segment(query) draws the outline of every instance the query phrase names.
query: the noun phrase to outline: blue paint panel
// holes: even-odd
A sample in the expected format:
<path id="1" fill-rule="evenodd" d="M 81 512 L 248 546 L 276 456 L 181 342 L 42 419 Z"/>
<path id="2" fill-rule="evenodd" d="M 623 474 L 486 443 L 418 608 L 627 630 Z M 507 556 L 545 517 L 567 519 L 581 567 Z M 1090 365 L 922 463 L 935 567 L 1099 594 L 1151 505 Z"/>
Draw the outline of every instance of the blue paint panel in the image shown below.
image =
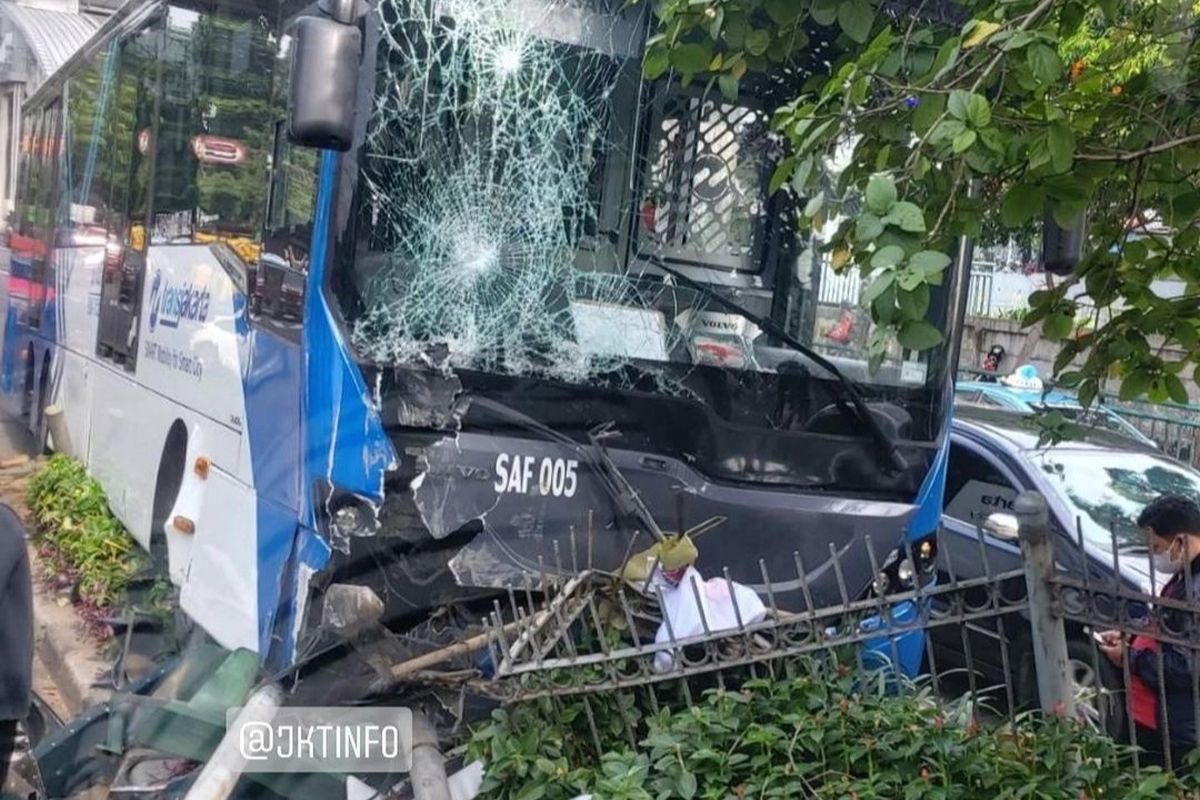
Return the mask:
<path id="1" fill-rule="evenodd" d="M 302 360 L 299 347 L 267 331 L 249 326 L 245 296 L 238 292 L 233 299 L 239 345 L 246 413 L 243 429 L 247 436 L 256 496 L 257 563 L 260 654 L 269 654 L 277 614 L 286 596 L 283 592 L 289 560 L 294 546 L 300 502 L 300 420 L 302 380 Z"/>
<path id="2" fill-rule="evenodd" d="M 316 528 L 313 487 L 319 482 L 381 502 L 384 472 L 394 460 L 394 454 L 359 369 L 350 355 L 325 296 L 333 192 L 336 176 L 337 154 L 327 151 L 323 157 L 317 203 L 304 331 L 305 372 L 304 445 L 303 462 L 307 473 L 303 494 L 307 502 L 304 518 L 310 527 Z"/>

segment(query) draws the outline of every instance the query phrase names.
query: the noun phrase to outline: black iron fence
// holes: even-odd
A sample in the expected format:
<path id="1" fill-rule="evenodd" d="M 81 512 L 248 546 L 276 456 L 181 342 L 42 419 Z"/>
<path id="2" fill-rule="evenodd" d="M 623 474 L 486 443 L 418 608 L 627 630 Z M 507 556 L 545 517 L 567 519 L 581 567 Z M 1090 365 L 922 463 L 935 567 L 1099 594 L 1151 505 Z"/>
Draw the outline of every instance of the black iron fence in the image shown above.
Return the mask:
<path id="1" fill-rule="evenodd" d="M 858 595 L 842 581 L 837 603 L 788 611 L 774 603 L 780 588 L 800 586 L 804 597 L 814 572 L 796 559 L 791 565 L 760 564 L 761 582 L 752 587 L 731 580 L 727 573 L 705 579 L 693 570 L 671 577 L 656 562 L 641 581 L 589 571 L 561 583 L 547 577 L 510 591 L 484 624 L 492 672 L 483 690 L 507 702 L 554 697 L 631 693 L 652 706 L 691 701 L 698 689 L 787 673 L 798 661 L 832 653 L 851 654 L 862 673 L 887 673 L 895 691 L 917 686 L 948 706 L 970 709 L 979 724 L 996 724 L 1032 709 L 1078 719 L 1138 749 L 1132 768 L 1148 763 L 1178 766 L 1200 727 L 1200 604 L 1193 600 L 1191 573 L 1180 572 L 1165 598 L 1160 596 L 1169 578 L 1155 572 L 1149 550 L 1120 545 L 1114 535 L 1111 548 L 1057 530 L 1048 520 L 1046 502 L 1038 493 L 1024 493 L 1008 514 L 994 515 L 972 537 L 945 537 L 936 555 L 904 552 L 899 561 L 883 562 L 869 539 L 861 546 L 878 574 L 873 587 Z M 850 553 L 833 550 L 825 568 L 838 572 Z M 699 618 L 685 621 L 685 608 Z"/>

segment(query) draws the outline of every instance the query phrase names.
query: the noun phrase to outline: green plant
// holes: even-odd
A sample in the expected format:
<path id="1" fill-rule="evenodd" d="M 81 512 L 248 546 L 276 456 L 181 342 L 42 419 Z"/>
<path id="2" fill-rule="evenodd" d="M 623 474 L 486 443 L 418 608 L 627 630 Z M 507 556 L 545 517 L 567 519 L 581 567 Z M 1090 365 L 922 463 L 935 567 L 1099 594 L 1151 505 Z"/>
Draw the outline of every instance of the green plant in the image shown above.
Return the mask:
<path id="1" fill-rule="evenodd" d="M 85 604 L 98 608 L 110 607 L 120 596 L 132 576 L 145 565 L 145 560 L 133 539 L 111 512 L 100 484 L 88 476 L 83 465 L 57 453 L 30 478 L 26 498 L 37 525 L 35 543 L 60 582 L 77 585 L 79 599 Z"/>
<path id="2" fill-rule="evenodd" d="M 597 758 L 582 700 L 542 701 L 495 712 L 491 721 L 475 731 L 466 749 L 469 758 L 482 758 L 487 765 L 483 796 L 503 800 L 565 800 L 587 791 L 603 799 L 694 798 L 846 798 L 890 800 L 1029 797 L 1046 799 L 1194 797 L 1199 783 L 1153 770 L 1133 771 L 1125 747 L 1071 720 L 1029 714 L 1007 724 L 979 725 L 966 704 L 938 705 L 927 688 L 911 686 L 899 693 L 889 681 L 869 679 L 830 662 L 809 662 L 793 678 L 748 680 L 735 690 L 709 690 L 694 706 L 674 706 L 638 718 L 639 742 L 632 748 L 628 736 L 597 724 L 602 757 Z M 598 723 L 608 720 L 615 697 L 591 697 L 591 715 Z"/>
<path id="3" fill-rule="evenodd" d="M 1041 225 L 1044 212 L 1068 227 L 1088 212 L 1086 254 L 1071 276 L 1031 295 L 1026 325 L 1040 325 L 1047 339 L 1062 343 L 1055 369 L 1063 386 L 1077 387 L 1081 404 L 1090 406 L 1106 378 L 1120 379 L 1122 399 L 1187 402 L 1185 375 L 1200 382 L 1200 132 L 1193 109 L 1200 98 L 1200 21 L 1195 0 L 1117 2 L 1113 0 L 962 0 L 953 4 L 918 2 L 898 6 L 878 0 L 649 0 L 658 25 L 643 62 L 647 78 L 673 73 L 683 81 L 707 81 L 730 98 L 739 92 L 745 75 L 796 62 L 802 71 L 821 64 L 776 111 L 773 126 L 790 147 L 771 180 L 772 191 L 790 191 L 803 202 L 805 223 L 842 219 L 828 246 L 836 266 L 857 267 L 872 281 L 866 295 L 876 327 L 869 344 L 875 365 L 893 339 L 914 350 L 938 346 L 943 336 L 926 318 L 931 288 L 940 285 L 958 236 L 1004 239 Z M 1176 277 L 1188 286 L 1179 297 L 1159 296 L 1151 282 Z M 1076 314 L 1092 307 L 1094 329 L 1076 337 Z M 808 33 L 818 31 L 834 45 L 813 56 Z M 1162 343 L 1184 354 L 1177 362 L 1162 357 Z"/>

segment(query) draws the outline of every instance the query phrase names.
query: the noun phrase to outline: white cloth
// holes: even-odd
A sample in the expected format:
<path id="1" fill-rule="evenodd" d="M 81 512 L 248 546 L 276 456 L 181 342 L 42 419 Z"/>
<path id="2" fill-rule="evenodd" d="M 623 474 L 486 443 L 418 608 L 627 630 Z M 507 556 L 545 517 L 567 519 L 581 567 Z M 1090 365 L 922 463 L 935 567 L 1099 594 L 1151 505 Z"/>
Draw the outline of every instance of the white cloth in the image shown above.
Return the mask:
<path id="1" fill-rule="evenodd" d="M 767 610 L 755 591 L 744 585 L 721 578 L 712 578 L 706 581 L 694 567 L 689 567 L 676 587 L 668 586 L 657 573 L 654 579 L 661 592 L 665 621 L 660 625 L 655 638 L 656 645 L 669 642 L 672 636 L 677 640 L 703 635 L 706 629 L 712 633 L 737 628 L 740 620 L 742 625 L 749 625 L 763 619 Z M 670 670 L 675 664 L 675 652 L 664 650 L 656 654 L 654 667 L 659 672 Z"/>

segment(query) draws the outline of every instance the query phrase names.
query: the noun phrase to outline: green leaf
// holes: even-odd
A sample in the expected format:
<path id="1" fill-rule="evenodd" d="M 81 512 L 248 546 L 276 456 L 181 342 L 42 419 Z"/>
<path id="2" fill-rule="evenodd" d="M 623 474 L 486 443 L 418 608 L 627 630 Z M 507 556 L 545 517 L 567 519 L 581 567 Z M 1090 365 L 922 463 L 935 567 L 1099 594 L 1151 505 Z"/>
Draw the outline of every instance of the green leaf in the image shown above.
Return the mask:
<path id="1" fill-rule="evenodd" d="M 670 53 L 666 46 L 660 43 L 647 49 L 643 64 L 643 75 L 648 80 L 655 80 L 663 76 L 670 67 Z"/>
<path id="2" fill-rule="evenodd" d="M 792 187 L 798 194 L 803 195 L 807 186 L 808 182 L 813 166 L 813 157 L 810 155 L 797 164 L 792 174 Z"/>
<path id="3" fill-rule="evenodd" d="M 930 304 L 930 289 L 928 284 L 922 283 L 910 291 L 903 291 L 898 294 L 899 306 L 903 315 L 910 319 L 924 319 Z"/>
<path id="4" fill-rule="evenodd" d="M 692 800 L 697 791 L 697 778 L 690 772 L 684 771 L 678 776 L 677 783 L 677 788 L 679 795 L 684 800 Z"/>
<path id="5" fill-rule="evenodd" d="M 1026 53 L 1026 60 L 1035 77 L 1042 83 L 1050 83 L 1059 79 L 1063 71 L 1063 65 L 1056 51 L 1046 43 L 1038 42 L 1029 47 Z"/>
<path id="6" fill-rule="evenodd" d="M 1169 396 L 1172 401 L 1179 404 L 1187 404 L 1189 401 L 1189 396 L 1186 387 L 1177 375 L 1171 374 L 1167 374 L 1164 379 L 1166 384 L 1166 388 Z"/>
<path id="7" fill-rule="evenodd" d="M 785 25 L 797 19 L 802 12 L 802 4 L 797 0 L 766 0 L 764 7 L 769 17 L 776 23 L 780 25 Z"/>
<path id="8" fill-rule="evenodd" d="M 942 333 L 930 323 L 923 320 L 911 320 L 904 323 L 900 329 L 897 337 L 901 346 L 910 350 L 924 350 L 929 349 L 939 344 L 943 341 Z"/>
<path id="9" fill-rule="evenodd" d="M 1001 25 L 995 22 L 983 20 L 974 20 L 971 25 L 969 34 L 962 40 L 962 49 L 970 49 L 979 45 L 985 41 L 994 33 L 1000 29 Z"/>
<path id="10" fill-rule="evenodd" d="M 955 119 L 944 119 L 936 127 L 930 137 L 932 142 L 937 143 L 954 139 L 965 130 L 967 130 L 965 123 Z"/>
<path id="11" fill-rule="evenodd" d="M 816 24 L 823 26 L 830 26 L 837 20 L 839 0 L 814 0 L 811 11 L 811 17 Z"/>
<path id="12" fill-rule="evenodd" d="M 919 84 L 927 85 L 941 76 L 954 66 L 955 58 L 960 48 L 960 37 L 955 36 L 945 40 L 939 47 L 935 57 L 930 67 L 928 75 L 923 77 Z"/>
<path id="13" fill-rule="evenodd" d="M 1056 172 L 1064 172 L 1070 169 L 1074 159 L 1075 143 L 1074 133 L 1068 124 L 1064 122 L 1057 122 L 1048 129 L 1046 142 L 1050 156 L 1052 169 Z"/>
<path id="14" fill-rule="evenodd" d="M 951 115 L 961 121 L 966 122 L 976 128 L 983 128 L 990 124 L 991 118 L 991 108 L 986 98 L 981 95 L 961 90 L 955 90 L 951 92 L 948 104 L 948 109 Z"/>
<path id="15" fill-rule="evenodd" d="M 849 38 L 860 44 L 867 42 L 874 19 L 874 10 L 869 0 L 841 0 L 837 8 L 837 18 L 839 25 Z"/>
<path id="16" fill-rule="evenodd" d="M 974 144 L 977 138 L 977 134 L 974 130 L 966 129 L 957 134 L 952 141 L 952 146 L 953 152 L 957 154 L 962 153 L 971 148 Z"/>
<path id="17" fill-rule="evenodd" d="M 885 222 L 895 225 L 905 232 L 922 233 L 926 231 L 924 215 L 920 208 L 911 202 L 902 201 L 895 204 L 885 218 Z"/>
<path id="18" fill-rule="evenodd" d="M 946 96 L 941 94 L 918 95 L 918 107 L 913 111 L 912 122 L 913 128 L 916 133 L 922 135 L 929 131 L 945 110 L 946 104 Z"/>
<path id="19" fill-rule="evenodd" d="M 739 93 L 739 80 L 732 74 L 726 73 L 718 76 L 718 85 L 723 97 L 728 101 L 732 103 L 737 100 Z"/>
<path id="20" fill-rule="evenodd" d="M 884 227 L 882 220 L 877 216 L 869 212 L 864 212 L 857 219 L 855 223 L 855 242 L 862 244 L 866 244 L 872 242 L 882 234 Z"/>
<path id="21" fill-rule="evenodd" d="M 920 271 L 927 281 L 936 276 L 940 276 L 952 262 L 951 257 L 941 252 L 926 250 L 917 253 L 911 257 L 909 263 L 912 268 Z"/>
<path id="22" fill-rule="evenodd" d="M 948 109 L 951 115 L 959 120 L 966 121 L 968 117 L 967 110 L 970 93 L 963 90 L 955 90 L 951 92 L 948 103 Z"/>
<path id="23" fill-rule="evenodd" d="M 1029 184 L 1017 184 L 1009 189 L 1002 202 L 1000 212 L 1001 222 L 1007 227 L 1017 227 L 1026 223 L 1040 215 L 1044 207 L 1045 201 L 1044 191 L 1041 187 Z"/>
<path id="24" fill-rule="evenodd" d="M 685 43 L 677 46 L 670 51 L 670 64 L 683 73 L 690 74 L 703 72 L 708 70 L 713 58 L 713 49 L 710 43 Z"/>
<path id="25" fill-rule="evenodd" d="M 1077 398 L 1081 406 L 1085 408 L 1090 407 L 1099 391 L 1098 382 L 1094 380 L 1087 380 L 1082 383 L 1079 388 L 1077 394 Z"/>
<path id="26" fill-rule="evenodd" d="M 862 300 L 865 305 L 871 305 L 891 287 L 893 286 L 896 274 L 894 270 L 884 270 L 877 275 L 868 286 L 863 294 Z"/>
<path id="27" fill-rule="evenodd" d="M 1119 392 L 1119 399 L 1123 401 L 1129 401 L 1139 398 L 1149 390 L 1153 380 L 1152 374 L 1142 370 L 1133 370 L 1123 378 Z"/>
<path id="28" fill-rule="evenodd" d="M 895 245 L 891 245 L 881 248 L 875 251 L 870 261 L 870 266 L 874 268 L 889 267 L 894 266 L 900 263 L 904 260 L 905 254 L 903 248 Z"/>
<path id="29" fill-rule="evenodd" d="M 895 313 L 897 289 L 893 279 L 870 304 L 876 318 L 881 322 L 885 323 L 890 322 Z"/>
<path id="30" fill-rule="evenodd" d="M 1068 338 L 1074 329 L 1075 320 L 1073 314 L 1067 313 L 1056 313 L 1047 316 L 1043 324 L 1043 330 L 1046 338 L 1056 342 Z"/>
<path id="31" fill-rule="evenodd" d="M 896 203 L 897 199 L 897 192 L 893 178 L 886 175 L 875 175 L 869 179 L 866 191 L 866 199 L 868 207 L 874 212 L 881 216 L 888 214 Z"/>
<path id="32" fill-rule="evenodd" d="M 774 194 L 791 178 L 796 165 L 796 159 L 792 156 L 781 161 L 776 167 L 769 183 L 769 194 Z"/>
<path id="33" fill-rule="evenodd" d="M 925 283 L 925 278 L 922 272 L 914 269 L 910 266 L 898 272 L 896 280 L 897 285 L 902 292 L 909 292 L 913 291 L 919 286 Z"/>
<path id="34" fill-rule="evenodd" d="M 755 29 L 748 33 L 745 39 L 745 48 L 752 54 L 758 56 L 764 55 L 770 46 L 771 36 L 769 31 L 759 29 Z"/>
<path id="35" fill-rule="evenodd" d="M 972 93 L 968 95 L 966 108 L 967 120 L 976 130 L 981 129 L 990 125 L 992 113 L 990 104 L 984 96 L 978 94 Z"/>
<path id="36" fill-rule="evenodd" d="M 805 217 L 812 218 L 818 214 L 823 206 L 825 198 L 823 191 L 808 200 L 803 213 Z"/>

